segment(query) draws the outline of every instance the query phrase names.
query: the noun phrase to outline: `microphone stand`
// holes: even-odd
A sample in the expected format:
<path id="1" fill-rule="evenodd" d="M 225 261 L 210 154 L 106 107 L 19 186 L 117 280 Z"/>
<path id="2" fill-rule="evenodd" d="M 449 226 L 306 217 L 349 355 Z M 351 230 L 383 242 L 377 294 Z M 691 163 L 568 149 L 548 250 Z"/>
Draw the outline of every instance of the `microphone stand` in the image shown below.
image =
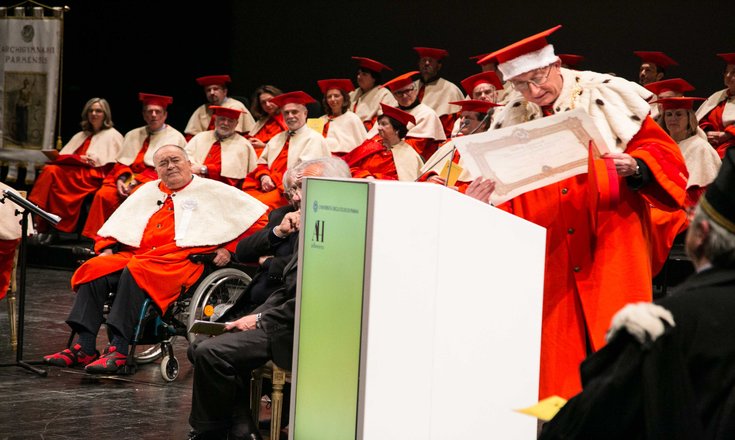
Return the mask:
<path id="1" fill-rule="evenodd" d="M 47 377 L 47 371 L 32 366 L 28 363 L 22 360 L 23 356 L 24 323 L 25 305 L 26 281 L 26 251 L 28 227 L 28 218 L 31 213 L 35 214 L 54 225 L 59 223 L 61 217 L 46 212 L 34 204 L 28 201 L 12 191 L 3 189 L 0 203 L 4 203 L 8 200 L 23 208 L 23 211 L 16 209 L 15 214 L 21 216 L 21 240 L 18 252 L 18 266 L 19 270 L 18 283 L 18 316 L 16 362 L 7 364 L 0 364 L 0 367 L 20 367 L 30 371 L 42 377 Z"/>

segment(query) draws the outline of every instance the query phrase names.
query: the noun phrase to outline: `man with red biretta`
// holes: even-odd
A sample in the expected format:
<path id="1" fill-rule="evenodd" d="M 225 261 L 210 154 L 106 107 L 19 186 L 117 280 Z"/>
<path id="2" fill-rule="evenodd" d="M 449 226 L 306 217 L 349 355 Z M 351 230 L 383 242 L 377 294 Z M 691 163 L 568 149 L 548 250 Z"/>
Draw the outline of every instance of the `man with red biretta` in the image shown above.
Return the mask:
<path id="1" fill-rule="evenodd" d="M 583 109 L 588 113 L 611 152 L 603 156 L 610 170 L 597 181 L 597 174 L 580 174 L 517 196 L 498 207 L 548 229 L 541 347 L 540 398 L 557 395 L 567 398 L 580 390 L 578 367 L 588 352 L 597 350 L 605 344 L 605 333 L 614 313 L 627 303 L 634 301 L 650 301 L 652 296 L 649 211 L 651 206 L 671 211 L 683 207 L 687 177 L 683 158 L 676 143 L 648 116 L 650 92 L 636 84 L 610 75 L 564 69 L 546 38 L 562 26 L 557 26 L 496 51 L 498 68 L 515 89 L 502 109 L 496 114 L 491 129 L 511 126 L 573 109 Z"/>
<path id="2" fill-rule="evenodd" d="M 242 102 L 228 96 L 228 89 L 227 85 L 232 81 L 229 75 L 211 75 L 197 78 L 196 81 L 203 89 L 208 102 L 197 108 L 190 118 L 184 131 L 188 141 L 195 135 L 201 132 L 214 129 L 215 119 L 211 106 L 217 106 L 239 110 L 241 113 L 236 127 L 236 131 L 242 134 L 246 134 L 252 129 L 255 124 L 253 117 Z"/>

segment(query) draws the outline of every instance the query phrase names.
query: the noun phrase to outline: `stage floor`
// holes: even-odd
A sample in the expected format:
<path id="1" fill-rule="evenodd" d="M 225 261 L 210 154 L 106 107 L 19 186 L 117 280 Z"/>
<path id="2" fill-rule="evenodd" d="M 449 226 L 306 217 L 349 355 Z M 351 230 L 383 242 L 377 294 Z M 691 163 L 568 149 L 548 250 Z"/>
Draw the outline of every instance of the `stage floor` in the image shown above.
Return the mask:
<path id="1" fill-rule="evenodd" d="M 141 366 L 134 376 L 102 377 L 92 376 L 79 369 L 66 369 L 42 366 L 48 371 L 48 377 L 40 377 L 19 367 L 0 367 L 0 439 L 149 439 L 186 439 L 189 431 L 188 418 L 191 401 L 192 367 L 186 357 L 186 341 L 180 340 L 175 343 L 174 352 L 179 361 L 180 375 L 173 383 L 165 382 L 159 371 L 159 361 Z M 66 271 L 30 268 L 28 272 L 23 359 L 29 361 L 40 361 L 42 356 L 63 349 L 70 332 L 64 321 L 74 297 L 68 285 L 72 272 Z M 10 346 L 7 299 L 0 300 L 0 363 L 14 363 L 16 358 Z M 98 348 L 104 348 L 104 340 L 100 338 Z"/>

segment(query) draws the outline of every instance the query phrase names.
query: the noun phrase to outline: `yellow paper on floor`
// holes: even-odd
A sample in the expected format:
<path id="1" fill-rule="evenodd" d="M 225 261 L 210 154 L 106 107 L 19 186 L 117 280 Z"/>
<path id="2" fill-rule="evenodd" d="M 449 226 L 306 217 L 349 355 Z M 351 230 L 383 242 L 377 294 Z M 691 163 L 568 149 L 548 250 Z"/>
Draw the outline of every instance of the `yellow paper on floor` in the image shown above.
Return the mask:
<path id="1" fill-rule="evenodd" d="M 457 164 L 452 162 L 452 161 L 447 160 L 440 174 L 440 178 L 441 177 L 448 181 L 447 186 L 454 186 L 459 176 L 463 170 L 463 168 Z M 450 162 L 452 165 L 450 170 L 449 166 Z"/>
<path id="2" fill-rule="evenodd" d="M 516 410 L 515 411 L 535 417 L 543 421 L 550 421 L 567 402 L 564 398 L 557 396 L 552 396 L 542 400 L 530 407 Z"/>
<path id="3" fill-rule="evenodd" d="M 307 121 L 306 125 L 317 132 L 321 135 L 323 132 L 324 127 L 325 123 L 325 120 L 320 118 L 308 118 Z"/>

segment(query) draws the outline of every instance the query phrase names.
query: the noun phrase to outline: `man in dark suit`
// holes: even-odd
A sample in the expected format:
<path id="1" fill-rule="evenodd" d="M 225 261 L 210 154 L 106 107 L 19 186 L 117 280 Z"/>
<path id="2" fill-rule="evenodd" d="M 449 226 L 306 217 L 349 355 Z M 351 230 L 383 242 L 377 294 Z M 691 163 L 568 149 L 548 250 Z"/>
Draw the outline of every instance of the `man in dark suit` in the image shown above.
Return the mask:
<path id="1" fill-rule="evenodd" d="M 197 340 L 189 347 L 189 357 L 194 365 L 194 377 L 191 412 L 189 422 L 193 428 L 191 439 L 260 439 L 256 422 L 251 419 L 249 408 L 250 379 L 252 371 L 270 360 L 284 369 L 291 369 L 293 346 L 293 338 L 298 257 L 296 246 L 300 225 L 301 179 L 305 176 L 342 177 L 347 179 L 351 176 L 349 168 L 341 159 L 329 157 L 305 162 L 289 170 L 287 179 L 293 183 L 287 191 L 294 210 L 284 213 L 281 222 L 276 224 L 274 215 L 270 220 L 271 227 L 263 230 L 251 243 L 262 248 L 277 240 L 291 242 L 292 250 L 290 258 L 286 261 L 284 255 L 274 256 L 269 264 L 268 277 L 272 272 L 271 267 L 285 262 L 281 275 L 282 287 L 272 292 L 262 304 L 250 312 L 247 302 L 233 307 L 223 318 L 231 319 L 242 313 L 246 315 L 226 324 L 226 332 L 218 337 Z M 238 256 L 253 252 L 240 248 L 238 244 Z"/>
<path id="2" fill-rule="evenodd" d="M 697 271 L 670 295 L 654 303 L 629 304 L 616 314 L 608 335 L 608 345 L 584 361 L 580 369 L 584 390 L 569 401 L 544 428 L 540 439 L 602 439 L 635 438 L 658 439 L 735 439 L 735 307 L 735 150 L 729 150 L 718 176 L 701 199 L 689 227 L 685 243 L 687 252 Z"/>

